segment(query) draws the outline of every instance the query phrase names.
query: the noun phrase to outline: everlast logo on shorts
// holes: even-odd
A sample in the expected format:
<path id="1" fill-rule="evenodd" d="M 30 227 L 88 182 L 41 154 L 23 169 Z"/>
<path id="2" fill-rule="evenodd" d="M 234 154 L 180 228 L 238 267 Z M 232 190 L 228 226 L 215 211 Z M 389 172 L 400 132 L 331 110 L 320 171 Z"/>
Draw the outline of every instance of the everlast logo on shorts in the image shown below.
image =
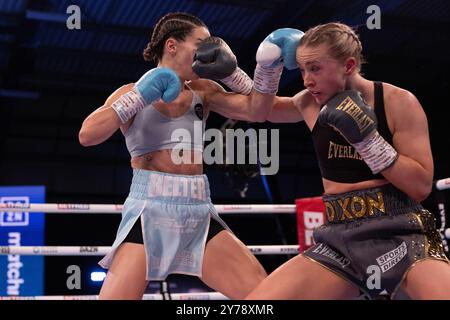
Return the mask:
<path id="1" fill-rule="evenodd" d="M 351 261 L 339 253 L 335 251 L 326 245 L 322 243 L 321 243 L 316 246 L 316 248 L 311 252 L 322 255 L 336 262 L 343 268 L 348 267 L 346 266 L 350 265 Z"/>
<path id="2" fill-rule="evenodd" d="M 385 214 L 385 206 L 383 197 L 381 192 L 377 192 L 371 195 L 367 193 L 360 196 L 351 196 L 330 200 L 324 201 L 327 217 L 327 222 L 336 223 L 347 221 L 352 221 L 358 219 L 381 215 Z"/>

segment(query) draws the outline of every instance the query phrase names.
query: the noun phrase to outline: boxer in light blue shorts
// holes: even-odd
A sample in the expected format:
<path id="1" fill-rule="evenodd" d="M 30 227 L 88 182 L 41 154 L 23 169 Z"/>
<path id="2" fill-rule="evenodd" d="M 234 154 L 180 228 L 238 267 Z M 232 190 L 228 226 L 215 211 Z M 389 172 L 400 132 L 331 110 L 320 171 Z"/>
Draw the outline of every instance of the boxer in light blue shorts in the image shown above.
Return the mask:
<path id="1" fill-rule="evenodd" d="M 109 268 L 117 248 L 124 242 L 140 243 L 144 245 L 147 262 L 146 280 L 164 280 L 170 273 L 178 273 L 202 277 L 202 264 L 206 241 L 222 230 L 229 229 L 217 213 L 211 201 L 208 180 L 206 175 L 178 175 L 138 169 L 134 169 L 132 183 L 129 195 L 123 207 L 122 218 L 112 250 L 100 261 L 100 265 L 105 268 Z M 210 230 L 210 220 L 214 230 Z"/>
<path id="2" fill-rule="evenodd" d="M 171 272 L 198 276 L 204 284 L 232 299 L 242 299 L 268 275 L 262 265 L 245 245 L 228 228 L 218 216 L 211 202 L 208 181 L 203 172 L 203 140 L 207 118 L 212 111 L 228 118 L 255 122 L 264 120 L 270 110 L 269 105 L 257 103 L 259 92 L 265 92 L 266 84 L 252 81 L 237 65 L 236 57 L 224 41 L 211 36 L 206 26 L 200 19 L 187 13 L 175 12 L 166 15 L 159 20 L 152 30 L 151 39 L 143 53 L 144 60 L 153 60 L 157 66 L 147 72 L 136 82 L 123 85 L 110 95 L 103 105 L 89 115 L 84 121 L 79 134 L 80 143 L 84 146 L 97 145 L 108 139 L 119 129 L 125 138 L 126 145 L 131 157 L 131 166 L 134 170 L 131 188 L 123 209 L 122 219 L 111 251 L 99 263 L 109 269 L 99 294 L 99 299 L 142 299 L 149 280 L 164 280 Z M 228 93 L 216 82 L 208 79 L 219 79 L 236 93 Z M 257 67 L 255 74 L 265 71 Z"/>

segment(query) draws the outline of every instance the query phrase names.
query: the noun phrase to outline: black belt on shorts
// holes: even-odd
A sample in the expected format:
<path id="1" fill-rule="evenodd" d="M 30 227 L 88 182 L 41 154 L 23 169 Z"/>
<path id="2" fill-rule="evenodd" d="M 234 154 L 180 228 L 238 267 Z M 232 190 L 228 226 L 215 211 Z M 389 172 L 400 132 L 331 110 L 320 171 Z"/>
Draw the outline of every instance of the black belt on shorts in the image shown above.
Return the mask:
<path id="1" fill-rule="evenodd" d="M 352 222 L 361 219 L 370 219 L 385 216 L 391 216 L 408 213 L 423 209 L 423 207 L 404 193 L 390 184 L 378 187 L 353 191 L 345 193 L 333 195 L 323 195 L 323 201 L 325 205 L 326 213 L 327 223 L 331 224 Z"/>

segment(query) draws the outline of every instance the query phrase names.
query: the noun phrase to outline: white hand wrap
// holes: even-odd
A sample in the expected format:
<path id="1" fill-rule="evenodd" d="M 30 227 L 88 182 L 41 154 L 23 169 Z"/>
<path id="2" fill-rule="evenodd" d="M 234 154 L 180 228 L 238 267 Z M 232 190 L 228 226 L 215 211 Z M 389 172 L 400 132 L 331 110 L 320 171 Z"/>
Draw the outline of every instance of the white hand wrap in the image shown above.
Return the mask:
<path id="1" fill-rule="evenodd" d="M 249 95 L 251 92 L 253 85 L 253 81 L 243 70 L 238 67 L 237 67 L 233 73 L 229 76 L 225 78 L 220 80 L 222 82 L 234 92 L 239 93 L 245 95 Z"/>
<path id="2" fill-rule="evenodd" d="M 258 63 L 255 69 L 254 80 L 254 89 L 261 93 L 265 93 L 275 95 L 278 90 L 279 83 L 283 69 L 283 65 L 281 62 L 278 66 L 274 67 L 265 67 L 259 64 Z"/>
<path id="3" fill-rule="evenodd" d="M 256 55 L 257 66 L 256 67 L 254 77 L 254 89 L 262 93 L 272 94 L 275 95 L 278 90 L 279 83 L 283 69 L 284 64 L 282 62 L 274 63 L 280 60 L 281 56 L 281 48 L 274 44 L 267 41 L 263 41 L 258 48 Z"/>
<path id="4" fill-rule="evenodd" d="M 117 114 L 122 124 L 126 123 L 126 122 L 138 112 L 144 108 L 146 104 L 143 97 L 134 89 L 124 94 L 112 104 L 112 108 Z"/>
<path id="5" fill-rule="evenodd" d="M 395 162 L 398 157 L 398 152 L 376 131 L 370 138 L 366 139 L 361 142 L 353 144 L 355 150 L 359 153 L 371 170 L 373 174 L 377 174 L 391 166 Z"/>

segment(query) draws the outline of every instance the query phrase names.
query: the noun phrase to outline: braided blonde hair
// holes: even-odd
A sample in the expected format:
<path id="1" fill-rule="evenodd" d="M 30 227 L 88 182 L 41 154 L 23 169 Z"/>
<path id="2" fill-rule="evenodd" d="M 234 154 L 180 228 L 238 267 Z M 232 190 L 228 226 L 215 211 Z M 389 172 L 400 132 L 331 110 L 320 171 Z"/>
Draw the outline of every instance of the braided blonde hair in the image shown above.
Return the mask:
<path id="1" fill-rule="evenodd" d="M 330 55 L 338 61 L 344 61 L 350 57 L 354 57 L 357 62 L 357 70 L 360 71 L 361 66 L 365 61 L 362 52 L 362 45 L 358 36 L 352 28 L 347 25 L 340 23 L 334 22 L 332 23 L 322 24 L 309 29 L 304 35 L 301 40 L 300 46 L 310 46 L 315 47 L 325 43 L 328 46 Z"/>

